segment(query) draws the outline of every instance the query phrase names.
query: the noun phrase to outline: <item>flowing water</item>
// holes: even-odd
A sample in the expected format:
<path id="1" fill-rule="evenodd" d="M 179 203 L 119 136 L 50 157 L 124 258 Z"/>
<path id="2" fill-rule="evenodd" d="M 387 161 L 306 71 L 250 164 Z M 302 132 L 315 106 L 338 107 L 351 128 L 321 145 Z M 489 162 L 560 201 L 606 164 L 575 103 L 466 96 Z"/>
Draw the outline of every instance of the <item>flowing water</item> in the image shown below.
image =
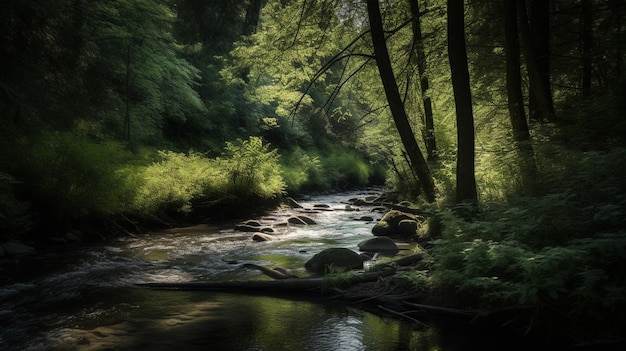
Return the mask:
<path id="1" fill-rule="evenodd" d="M 111 240 L 105 244 L 81 248 L 66 248 L 67 252 L 39 253 L 36 258 L 24 259 L 16 263 L 5 262 L 3 274 L 5 281 L 0 287 L 0 350 L 317 350 L 442 350 L 441 334 L 435 329 L 417 329 L 415 324 L 362 311 L 343 304 L 322 303 L 293 299 L 200 291 L 168 291 L 139 288 L 135 283 L 269 279 L 258 271 L 242 268 L 242 263 L 252 263 L 269 267 L 283 266 L 302 276 L 307 276 L 302 265 L 316 253 L 328 247 L 345 247 L 358 251 L 358 242 L 371 237 L 371 228 L 374 222 L 362 220 L 365 215 L 380 218 L 381 214 L 371 212 L 371 208 L 357 208 L 346 205 L 349 198 L 365 195 L 352 192 L 308 198 L 300 202 L 307 208 L 316 210 L 305 213 L 317 223 L 308 226 L 283 225 L 294 211 L 279 211 L 258 219 L 262 225 L 274 228 L 278 240 L 257 243 L 250 238 L 252 234 L 233 230 L 234 224 L 214 226 L 203 225 Z M 325 203 L 329 208 L 314 207 Z"/>

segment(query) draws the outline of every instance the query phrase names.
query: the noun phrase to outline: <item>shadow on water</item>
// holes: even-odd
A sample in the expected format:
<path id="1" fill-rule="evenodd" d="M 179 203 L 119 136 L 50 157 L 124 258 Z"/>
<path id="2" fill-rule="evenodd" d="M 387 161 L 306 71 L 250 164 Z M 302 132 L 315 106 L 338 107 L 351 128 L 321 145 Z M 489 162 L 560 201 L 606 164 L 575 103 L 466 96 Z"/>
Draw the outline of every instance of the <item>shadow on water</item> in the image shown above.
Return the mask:
<path id="1" fill-rule="evenodd" d="M 45 341 L 47 349 L 60 350 L 279 350 L 435 350 L 442 344 L 435 330 L 417 330 L 412 325 L 343 306 L 316 303 L 271 297 L 199 292 L 164 291 L 124 288 L 106 292 L 110 304 L 98 319 L 79 321 L 75 327 L 52 330 Z M 114 299 L 110 299 L 111 293 L 118 296 Z"/>

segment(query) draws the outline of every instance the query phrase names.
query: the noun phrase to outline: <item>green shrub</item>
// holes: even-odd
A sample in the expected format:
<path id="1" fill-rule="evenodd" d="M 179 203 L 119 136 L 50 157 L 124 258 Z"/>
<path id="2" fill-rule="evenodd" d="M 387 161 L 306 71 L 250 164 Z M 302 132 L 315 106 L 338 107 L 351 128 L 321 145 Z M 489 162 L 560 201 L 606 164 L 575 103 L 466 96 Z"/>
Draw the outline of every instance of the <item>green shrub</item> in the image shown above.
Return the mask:
<path id="1" fill-rule="evenodd" d="M 191 151 L 186 154 L 169 151 L 159 151 L 160 160 L 144 167 L 132 167 L 126 170 L 126 174 L 137 174 L 133 178 L 137 188 L 131 208 L 145 216 L 155 215 L 162 211 L 187 213 L 192 210 L 194 201 L 203 199 L 214 200 L 230 197 L 248 204 L 273 198 L 282 193 L 285 185 L 280 174 L 279 160 L 276 151 L 270 150 L 268 145 L 263 145 L 260 138 L 253 137 L 245 141 L 239 140 L 233 143 L 227 143 L 221 158 L 210 159 L 199 153 Z"/>
<path id="2" fill-rule="evenodd" d="M 198 153 L 191 151 L 185 154 L 168 151 L 160 151 L 159 156 L 161 160 L 150 165 L 139 169 L 135 167 L 126 170 L 126 174 L 131 174 L 136 170 L 135 182 L 137 187 L 131 209 L 145 215 L 151 215 L 163 211 L 170 211 L 189 212 L 192 207 L 191 200 L 201 197 L 219 196 L 226 186 L 226 178 L 220 170 L 217 162 L 209 159 Z"/>
<path id="3" fill-rule="evenodd" d="M 362 156 L 353 151 L 347 150 L 339 147 L 337 150 L 333 150 L 326 158 L 322 159 L 323 171 L 327 178 L 331 180 L 333 184 L 333 188 L 341 188 L 353 186 L 365 185 L 369 183 L 370 169 L 370 165 L 366 162 Z"/>
<path id="4" fill-rule="evenodd" d="M 282 175 L 286 185 L 286 189 L 290 192 L 297 192 L 315 190 L 326 190 L 330 188 L 329 184 L 322 171 L 322 166 L 319 155 L 314 152 L 307 152 L 300 148 L 297 148 L 282 158 Z"/>
<path id="5" fill-rule="evenodd" d="M 28 189 L 29 197 L 40 214 L 45 213 L 61 220 L 83 218 L 93 216 L 105 216 L 122 211 L 125 205 L 124 200 L 130 191 L 123 176 L 118 172 L 118 168 L 128 160 L 129 154 L 121 143 L 109 141 L 105 142 L 94 140 L 85 134 L 66 132 L 49 132 L 41 137 L 34 145 L 24 146 L 23 154 L 30 156 L 18 162 L 17 166 L 24 188 Z"/>
<path id="6" fill-rule="evenodd" d="M 226 187 L 226 192 L 242 199 L 269 199 L 281 194 L 285 188 L 285 184 L 281 175 L 280 170 L 279 156 L 276 150 L 270 150 L 269 145 L 263 143 L 261 138 L 257 137 L 251 137 L 247 140 L 238 139 L 235 143 L 227 142 L 222 158 L 218 159 L 218 163 L 225 175 L 227 180 Z"/>

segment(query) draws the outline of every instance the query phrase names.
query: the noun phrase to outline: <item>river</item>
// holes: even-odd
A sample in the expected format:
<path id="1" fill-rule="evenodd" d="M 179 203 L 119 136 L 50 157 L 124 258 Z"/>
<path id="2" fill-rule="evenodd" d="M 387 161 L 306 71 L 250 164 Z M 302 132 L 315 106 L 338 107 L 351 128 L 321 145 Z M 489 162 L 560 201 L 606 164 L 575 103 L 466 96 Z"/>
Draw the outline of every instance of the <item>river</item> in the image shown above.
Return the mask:
<path id="1" fill-rule="evenodd" d="M 235 223 L 204 225 L 112 239 L 101 244 L 42 252 L 35 257 L 4 263 L 4 282 L 0 289 L 0 350 L 317 350 L 431 350 L 456 349 L 450 340 L 444 341 L 438 328 L 417 328 L 416 324 L 379 314 L 373 314 L 339 303 L 200 291 L 168 291 L 139 288 L 135 283 L 269 279 L 258 271 L 242 268 L 244 262 L 271 267 L 283 266 L 300 276 L 308 275 L 301 266 L 316 253 L 328 247 L 345 247 L 357 251 L 359 242 L 372 237 L 371 228 L 374 222 L 363 220 L 363 216 L 382 217 L 367 207 L 358 208 L 346 204 L 350 198 L 373 194 L 360 192 L 347 192 L 338 194 L 314 196 L 300 201 L 305 208 L 316 209 L 305 214 L 317 223 L 313 225 L 278 225 L 294 214 L 292 210 L 279 210 L 257 219 L 262 225 L 274 228 L 278 241 L 254 242 L 249 233 L 234 230 Z"/>

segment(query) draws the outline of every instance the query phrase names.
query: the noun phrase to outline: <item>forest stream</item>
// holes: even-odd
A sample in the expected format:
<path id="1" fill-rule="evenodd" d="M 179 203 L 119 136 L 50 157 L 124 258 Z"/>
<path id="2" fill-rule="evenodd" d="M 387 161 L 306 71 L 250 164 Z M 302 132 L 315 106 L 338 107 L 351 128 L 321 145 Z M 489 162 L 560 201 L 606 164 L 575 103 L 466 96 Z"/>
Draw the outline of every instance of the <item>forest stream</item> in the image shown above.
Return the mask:
<path id="1" fill-rule="evenodd" d="M 12 264 L 5 262 L 3 271 L 5 282 L 0 288 L 0 350 L 340 350 L 467 350 L 472 348 L 451 331 L 445 338 L 446 331 L 434 326 L 423 328 L 412 322 L 380 313 L 373 314 L 343 303 L 304 298 L 286 298 L 204 291 L 179 291 L 155 290 L 137 287 L 137 283 L 150 283 L 228 280 L 269 280 L 260 271 L 242 267 L 247 263 L 271 267 L 282 266 L 302 277 L 310 275 L 301 267 L 316 253 L 329 247 L 343 247 L 358 251 L 357 243 L 372 237 L 372 224 L 383 215 L 367 207 L 359 208 L 348 205 L 348 200 L 364 193 L 348 192 L 310 197 L 299 202 L 306 208 L 314 209 L 321 204 L 329 207 L 306 212 L 317 224 L 277 226 L 293 214 L 293 210 L 279 210 L 257 219 L 262 225 L 274 225 L 278 239 L 265 242 L 252 241 L 252 234 L 234 230 L 235 224 L 201 225 L 115 239 L 103 244 L 68 249 L 65 253 L 58 250 Z M 374 221 L 362 220 L 365 215 L 374 217 Z"/>

